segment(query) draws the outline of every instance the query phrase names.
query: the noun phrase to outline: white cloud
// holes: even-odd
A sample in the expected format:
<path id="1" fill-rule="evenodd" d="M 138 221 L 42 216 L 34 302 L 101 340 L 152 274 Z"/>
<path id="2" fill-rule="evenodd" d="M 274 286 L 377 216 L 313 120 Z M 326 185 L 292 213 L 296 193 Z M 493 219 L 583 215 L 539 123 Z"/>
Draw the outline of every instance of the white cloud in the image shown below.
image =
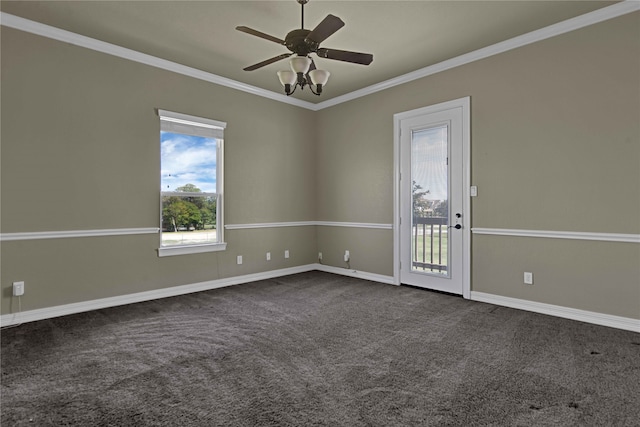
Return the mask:
<path id="1" fill-rule="evenodd" d="M 216 143 L 214 139 L 172 134 L 162 132 L 161 151 L 162 167 L 161 172 L 162 190 L 170 191 L 186 184 L 193 184 L 202 190 L 208 192 L 215 192 Z"/>

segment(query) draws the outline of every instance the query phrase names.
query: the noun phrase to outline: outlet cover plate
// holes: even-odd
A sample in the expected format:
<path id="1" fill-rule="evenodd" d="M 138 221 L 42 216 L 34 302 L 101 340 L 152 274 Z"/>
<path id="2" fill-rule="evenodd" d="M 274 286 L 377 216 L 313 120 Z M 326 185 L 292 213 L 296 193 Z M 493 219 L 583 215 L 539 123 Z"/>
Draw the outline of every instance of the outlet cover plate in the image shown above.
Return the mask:
<path id="1" fill-rule="evenodd" d="M 20 281 L 18 282 L 13 282 L 13 295 L 16 296 L 20 296 L 24 295 L 24 281 Z"/>

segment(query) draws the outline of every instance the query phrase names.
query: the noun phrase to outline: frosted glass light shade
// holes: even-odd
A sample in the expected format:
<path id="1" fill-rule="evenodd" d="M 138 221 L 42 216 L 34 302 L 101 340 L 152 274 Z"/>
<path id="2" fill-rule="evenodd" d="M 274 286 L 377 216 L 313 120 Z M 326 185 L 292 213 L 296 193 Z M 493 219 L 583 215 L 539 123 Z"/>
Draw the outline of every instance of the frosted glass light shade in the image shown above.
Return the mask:
<path id="1" fill-rule="evenodd" d="M 291 68 L 295 73 L 299 73 L 306 74 L 310 67 L 311 59 L 305 56 L 296 56 L 290 59 L 290 64 Z"/>
<path id="2" fill-rule="evenodd" d="M 286 71 L 278 71 L 277 74 L 282 85 L 284 86 L 288 84 L 293 86 L 296 82 L 296 75 L 297 74 L 292 71 L 284 70 Z"/>
<path id="3" fill-rule="evenodd" d="M 319 84 L 324 86 L 327 82 L 330 75 L 330 72 L 323 70 L 316 69 L 309 72 L 309 76 L 311 80 L 312 84 L 317 85 Z"/>

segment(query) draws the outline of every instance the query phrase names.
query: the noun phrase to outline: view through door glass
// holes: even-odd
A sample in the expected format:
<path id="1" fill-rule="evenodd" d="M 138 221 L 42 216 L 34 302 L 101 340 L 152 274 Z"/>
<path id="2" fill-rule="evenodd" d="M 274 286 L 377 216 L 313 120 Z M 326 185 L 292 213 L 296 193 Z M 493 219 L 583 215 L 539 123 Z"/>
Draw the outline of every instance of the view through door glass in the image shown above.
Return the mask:
<path id="1" fill-rule="evenodd" d="M 411 270 L 416 273 L 432 274 L 449 277 L 449 250 L 448 227 L 449 206 L 448 199 L 449 190 L 448 175 L 448 125 L 442 125 L 412 132 L 411 145 L 412 210 L 412 222 L 411 235 L 412 255 Z"/>

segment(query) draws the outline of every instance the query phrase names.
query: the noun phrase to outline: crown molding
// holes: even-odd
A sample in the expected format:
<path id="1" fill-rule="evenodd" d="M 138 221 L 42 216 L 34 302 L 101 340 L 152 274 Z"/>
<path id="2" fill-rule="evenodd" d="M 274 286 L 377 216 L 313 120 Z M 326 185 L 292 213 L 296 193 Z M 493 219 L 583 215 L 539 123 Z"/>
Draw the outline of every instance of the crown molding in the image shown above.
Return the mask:
<path id="1" fill-rule="evenodd" d="M 0 25 L 48 38 L 82 47 L 99 52 L 129 60 L 190 77 L 277 101 L 296 106 L 311 109 L 314 105 L 312 103 L 260 88 L 211 73 L 200 70 L 133 50 L 71 32 L 6 13 L 0 11 Z"/>
<path id="2" fill-rule="evenodd" d="M 347 94 L 332 98 L 314 105 L 314 110 L 319 110 L 340 104 L 419 79 L 447 70 L 464 65 L 540 41 L 640 10 L 640 0 L 626 0 L 619 3 L 545 27 L 459 56 L 361 89 Z"/>
<path id="3" fill-rule="evenodd" d="M 180 74 L 226 87 L 314 111 L 318 111 L 444 71 L 527 45 L 640 10 L 640 0 L 625 0 L 620 2 L 513 38 L 385 81 L 315 104 L 237 81 L 170 61 L 81 35 L 6 13 L 0 11 L 0 25 L 86 48 Z"/>

